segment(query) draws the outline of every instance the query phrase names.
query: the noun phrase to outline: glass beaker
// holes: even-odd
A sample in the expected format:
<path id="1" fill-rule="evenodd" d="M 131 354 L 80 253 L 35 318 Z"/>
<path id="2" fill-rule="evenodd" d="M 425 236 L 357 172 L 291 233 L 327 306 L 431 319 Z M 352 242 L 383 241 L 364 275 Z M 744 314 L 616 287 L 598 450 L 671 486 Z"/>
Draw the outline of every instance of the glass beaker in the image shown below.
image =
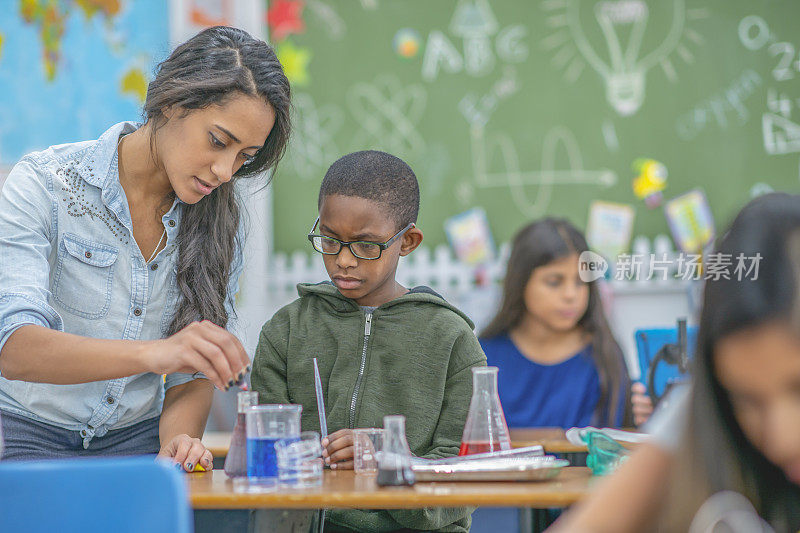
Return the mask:
<path id="1" fill-rule="evenodd" d="M 279 439 L 275 444 L 279 476 L 279 482 L 282 487 L 295 488 L 308 488 L 322 485 L 322 473 L 323 469 L 322 452 L 319 433 L 315 431 L 307 431 L 301 433 L 298 438 Z"/>
<path id="2" fill-rule="evenodd" d="M 511 449 L 509 433 L 497 390 L 497 379 L 498 367 L 473 367 L 473 391 L 468 414 L 463 434 L 459 456 L 491 452 Z"/>
<path id="3" fill-rule="evenodd" d="M 413 485 L 415 481 L 414 473 L 411 467 L 411 453 L 405 437 L 405 417 L 401 415 L 384 416 L 384 431 L 382 448 L 378 455 L 378 466 L 377 485 L 382 486 L 394 486 Z"/>
<path id="4" fill-rule="evenodd" d="M 359 428 L 353 430 L 354 450 L 354 469 L 356 474 L 371 473 L 377 472 L 377 458 L 382 448 L 384 430 L 380 428 Z"/>
<path id="5" fill-rule="evenodd" d="M 249 484 L 264 488 L 277 488 L 278 476 L 277 460 L 274 443 L 279 439 L 292 438 L 299 439 L 300 432 L 302 405 L 271 404 L 269 405 L 259 405 L 248 408 L 246 412 L 247 458 L 247 475 Z"/>
<path id="6" fill-rule="evenodd" d="M 257 405 L 258 401 L 258 393 L 253 391 L 240 391 L 237 395 L 237 416 L 228 451 L 224 464 L 224 470 L 230 478 L 242 477 L 247 475 L 246 424 L 245 412 L 248 408 Z"/>

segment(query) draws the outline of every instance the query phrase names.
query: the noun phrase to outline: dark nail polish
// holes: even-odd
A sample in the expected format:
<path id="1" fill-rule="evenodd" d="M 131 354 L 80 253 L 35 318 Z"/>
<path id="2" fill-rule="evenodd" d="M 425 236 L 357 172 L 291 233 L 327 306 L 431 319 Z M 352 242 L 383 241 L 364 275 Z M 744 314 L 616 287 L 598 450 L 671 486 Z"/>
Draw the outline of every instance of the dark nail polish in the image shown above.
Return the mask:
<path id="1" fill-rule="evenodd" d="M 186 467 L 188 471 L 192 471 L 193 469 L 193 465 L 192 463 L 188 463 L 187 462 Z"/>
<path id="2" fill-rule="evenodd" d="M 228 388 L 233 387 L 235 383 L 233 379 L 232 379 L 228 381 Z"/>
<path id="3" fill-rule="evenodd" d="M 248 373 L 251 371 L 251 366 L 252 365 L 248 364 L 245 369 L 245 372 Z"/>

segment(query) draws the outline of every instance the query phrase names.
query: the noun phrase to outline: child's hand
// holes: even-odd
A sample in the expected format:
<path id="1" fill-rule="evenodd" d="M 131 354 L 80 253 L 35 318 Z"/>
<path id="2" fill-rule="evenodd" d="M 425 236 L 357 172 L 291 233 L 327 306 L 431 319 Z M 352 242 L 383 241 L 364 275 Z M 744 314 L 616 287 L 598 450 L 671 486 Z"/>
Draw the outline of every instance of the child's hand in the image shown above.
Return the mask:
<path id="1" fill-rule="evenodd" d="M 635 425 L 640 426 L 646 422 L 652 414 L 653 410 L 653 404 L 651 399 L 647 393 L 645 385 L 637 382 L 632 384 L 631 388 L 632 394 L 631 399 Z"/>
<path id="2" fill-rule="evenodd" d="M 331 434 L 327 437 L 322 439 L 322 444 L 323 450 L 322 454 L 326 464 L 330 465 L 330 469 L 336 469 L 341 470 L 354 468 L 354 448 L 353 431 L 350 429 L 342 429 Z"/>

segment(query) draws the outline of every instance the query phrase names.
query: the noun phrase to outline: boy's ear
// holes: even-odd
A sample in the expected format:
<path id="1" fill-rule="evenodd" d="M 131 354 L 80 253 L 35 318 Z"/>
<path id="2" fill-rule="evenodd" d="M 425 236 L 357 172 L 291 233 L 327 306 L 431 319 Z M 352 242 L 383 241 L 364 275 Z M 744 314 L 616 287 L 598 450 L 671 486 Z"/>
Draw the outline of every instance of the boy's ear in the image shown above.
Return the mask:
<path id="1" fill-rule="evenodd" d="M 406 232 L 402 237 L 401 243 L 400 256 L 405 256 L 409 254 L 419 246 L 423 239 L 423 232 L 415 225 Z"/>

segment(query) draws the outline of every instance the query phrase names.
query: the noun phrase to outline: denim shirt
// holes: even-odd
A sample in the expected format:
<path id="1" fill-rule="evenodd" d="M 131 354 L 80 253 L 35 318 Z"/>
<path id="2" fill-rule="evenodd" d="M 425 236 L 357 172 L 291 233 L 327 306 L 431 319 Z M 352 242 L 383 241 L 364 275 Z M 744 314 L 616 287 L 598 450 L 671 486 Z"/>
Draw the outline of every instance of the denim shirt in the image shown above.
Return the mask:
<path id="1" fill-rule="evenodd" d="M 176 280 L 177 239 L 184 204 L 177 198 L 162 219 L 166 234 L 166 245 L 148 265 L 133 237 L 131 217 L 126 196 L 119 182 L 117 145 L 120 136 L 134 131 L 139 125 L 125 121 L 110 128 L 97 140 L 55 146 L 25 156 L 11 171 L 0 194 L 0 350 L 17 327 L 32 324 L 87 337 L 110 339 L 151 340 L 165 337 L 180 298 Z M 59 385 L 7 380 L 0 376 L 0 409 L 80 433 L 84 447 L 95 437 L 160 415 L 166 389 L 193 380 L 190 374 L 161 375 L 145 373 L 118 379 L 81 384 Z M 233 317 L 233 296 L 238 290 L 238 278 L 242 268 L 242 247 L 237 245 L 226 301 L 229 316 Z"/>

